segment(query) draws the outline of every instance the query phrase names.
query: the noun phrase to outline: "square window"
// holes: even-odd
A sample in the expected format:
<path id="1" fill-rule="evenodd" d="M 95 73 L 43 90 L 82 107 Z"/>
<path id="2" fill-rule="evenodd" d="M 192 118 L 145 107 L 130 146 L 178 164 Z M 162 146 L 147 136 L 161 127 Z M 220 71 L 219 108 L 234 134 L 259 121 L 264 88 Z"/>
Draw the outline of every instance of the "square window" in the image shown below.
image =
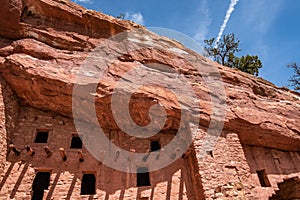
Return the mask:
<path id="1" fill-rule="evenodd" d="M 47 143 L 48 139 L 49 132 L 47 131 L 37 131 L 36 137 L 34 142 L 37 143 Z"/>
<path id="2" fill-rule="evenodd" d="M 71 147 L 69 148 L 80 149 L 82 148 L 82 141 L 80 137 L 78 136 L 73 136 L 72 139 L 71 143 Z"/>
<path id="3" fill-rule="evenodd" d="M 158 151 L 162 148 L 161 147 L 159 141 L 151 141 L 151 145 L 150 143 L 151 148 L 151 152 Z"/>

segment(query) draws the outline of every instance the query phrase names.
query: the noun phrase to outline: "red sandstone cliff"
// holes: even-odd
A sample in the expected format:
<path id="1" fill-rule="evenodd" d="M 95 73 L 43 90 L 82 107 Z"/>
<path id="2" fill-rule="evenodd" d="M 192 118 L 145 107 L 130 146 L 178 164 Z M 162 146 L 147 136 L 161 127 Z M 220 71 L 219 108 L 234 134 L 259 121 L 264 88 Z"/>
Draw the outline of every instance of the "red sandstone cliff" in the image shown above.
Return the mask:
<path id="1" fill-rule="evenodd" d="M 75 72 L 86 57 L 89 52 L 106 38 L 126 30 L 140 28 L 140 26 L 128 21 L 122 21 L 106 15 L 85 9 L 75 4 L 65 0 L 5 0 L 0 2 L 0 11 L 3 15 L 0 19 L 0 73 L 23 103 L 44 110 L 50 110 L 66 116 L 71 116 L 71 98 Z M 105 75 L 107 79 L 101 82 L 96 100 L 100 109 L 98 116 L 102 113 L 109 113 L 109 102 L 115 82 L 119 77 L 138 63 L 157 62 L 164 64 L 181 72 L 189 78 L 194 89 L 201 99 L 200 106 L 202 115 L 200 123 L 205 127 L 209 123 L 210 105 L 210 100 L 205 94 L 208 90 L 199 83 L 201 76 L 191 69 L 194 62 L 199 62 L 203 65 L 215 66 L 219 69 L 226 88 L 226 101 L 227 105 L 224 129 L 237 131 L 243 144 L 256 145 L 281 149 L 299 151 L 300 131 L 300 94 L 276 86 L 262 79 L 216 64 L 172 41 L 158 36 L 145 30 L 144 34 L 148 35 L 155 43 L 164 47 L 163 49 L 147 48 L 140 52 L 118 49 L 118 45 L 112 44 L 102 50 L 108 54 L 115 54 L 119 51 L 124 51 L 124 57 L 119 57 L 117 67 L 111 67 L 109 72 Z M 168 113 L 176 119 L 178 115 L 177 111 L 179 108 L 175 99 L 160 88 L 144 89 L 139 95 L 146 99 L 145 104 L 151 104 L 147 99 L 155 98 L 162 102 L 167 107 Z M 100 123 L 104 127 L 115 127 L 109 116 Z M 169 50 L 173 48 L 179 49 L 190 53 L 192 58 Z M 138 116 L 145 114 L 143 109 L 134 109 L 134 114 L 139 121 Z M 168 127 L 176 126 L 176 122 L 169 120 Z M 146 123 L 140 120 L 141 124 Z"/>
<path id="2" fill-rule="evenodd" d="M 97 92 L 87 91 L 86 95 L 95 100 L 97 113 L 101 125 L 104 129 L 113 130 L 118 128 L 111 112 L 111 99 L 118 81 L 125 80 L 124 75 L 129 71 L 143 65 L 143 73 L 137 71 L 134 81 L 142 82 L 147 73 L 157 72 L 160 76 L 153 76 L 151 82 L 156 83 L 161 79 L 168 80 L 174 71 L 184 75 L 188 84 L 195 90 L 196 98 L 183 94 L 184 99 L 179 99 L 171 92 L 154 84 L 150 86 L 140 88 L 133 95 L 130 101 L 130 114 L 138 125 L 147 125 L 150 120 L 147 114 L 151 105 L 158 104 L 165 107 L 168 116 L 164 129 L 171 130 L 178 128 L 182 107 L 198 100 L 200 109 L 191 110 L 200 113 L 199 134 L 204 134 L 210 125 L 213 106 L 210 100 L 214 99 L 222 106 L 226 106 L 223 132 L 216 149 L 211 153 L 212 157 L 199 158 L 192 153 L 185 158 L 186 166 L 196 176 L 191 176 L 191 185 L 200 198 L 202 194 L 197 185 L 201 181 L 207 198 L 215 198 L 229 188 L 240 192 L 242 197 L 265 199 L 275 194 L 277 184 L 290 175 L 294 177 L 299 176 L 300 126 L 300 97 L 299 93 L 280 88 L 262 79 L 219 65 L 188 49 L 175 41 L 160 37 L 131 22 L 119 20 L 106 15 L 87 10 L 67 0 L 1 0 L 0 7 L 0 79 L 0 111 L 0 139 L 9 141 L 12 134 L 17 133 L 13 141 L 20 146 L 24 145 L 18 134 L 26 129 L 19 120 L 34 118 L 30 107 L 47 112 L 59 114 L 72 120 L 72 94 L 77 74 L 86 58 L 94 48 L 100 45 L 99 53 L 102 57 L 99 63 L 88 63 L 103 70 L 103 76 L 97 86 Z M 260 186 L 255 171 L 265 169 L 272 178 L 272 187 L 269 194 Z M 226 95 L 222 96 L 222 91 L 214 93 L 208 87 L 216 82 L 217 72 L 211 69 L 217 69 L 221 75 Z M 130 30 L 138 30 L 140 34 L 125 33 L 115 40 L 106 40 L 114 35 Z M 88 111 L 84 100 L 75 106 L 82 106 L 86 111 L 81 114 L 89 120 Z M 1 175 L 9 165 L 1 163 L 0 169 Z M 195 144 L 195 155 L 198 151 L 200 138 Z M 86 71 L 84 78 L 89 79 L 91 71 Z M 0 156 L 1 161 L 7 159 L 4 152 Z M 124 94 L 128 93 L 126 86 L 121 89 Z M 211 77 L 210 83 L 205 82 L 205 77 Z M 7 145 L 4 141 L 0 148 L 5 149 Z M 258 194 L 253 195 L 254 187 L 258 189 Z M 44 150 L 36 149 L 39 156 Z M 63 135 L 68 139 L 67 128 Z M 24 109 L 18 114 L 19 105 Z M 216 116 L 216 122 L 224 120 Z M 39 160 L 31 162 L 39 166 Z M 60 168 L 60 163 L 55 162 L 55 166 Z M 17 123 L 20 130 L 14 130 Z M 235 194 L 229 194 L 229 200 Z M 13 154 L 9 159 L 16 159 Z M 121 188 L 115 184 L 116 190 Z M 191 121 L 196 122 L 191 115 Z M 75 160 L 67 159 L 71 163 Z M 229 185 L 234 181 L 236 185 Z M 261 197 L 265 191 L 265 198 Z M 161 112 L 154 113 L 159 116 Z M 194 68 L 199 67 L 200 71 Z M 1 182 L 5 182 L 4 177 Z"/>

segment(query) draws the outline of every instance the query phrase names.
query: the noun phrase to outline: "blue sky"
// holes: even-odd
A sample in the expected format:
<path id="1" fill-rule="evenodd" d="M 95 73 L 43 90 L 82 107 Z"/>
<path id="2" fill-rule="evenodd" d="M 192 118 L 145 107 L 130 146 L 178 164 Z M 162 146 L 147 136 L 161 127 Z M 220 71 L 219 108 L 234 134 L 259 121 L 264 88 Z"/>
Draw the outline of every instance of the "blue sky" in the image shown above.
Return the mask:
<path id="1" fill-rule="evenodd" d="M 292 70 L 285 66 L 292 62 L 296 62 L 300 63 L 300 1 L 296 0 L 234 0 L 237 2 L 223 33 L 225 34 L 233 32 L 240 41 L 241 55 L 247 54 L 258 55 L 262 62 L 264 67 L 260 70 L 259 76 L 279 86 L 287 86 L 289 77 L 293 74 Z M 86 0 L 72 0 L 85 7 L 114 16 L 118 16 L 122 13 L 126 14 L 126 18 L 142 24 L 147 27 L 159 27 L 174 30 L 182 33 L 196 40 L 203 47 L 203 40 L 218 36 L 231 0 L 189 0 L 183 1 L 175 0 L 171 1 L 155 0 Z"/>

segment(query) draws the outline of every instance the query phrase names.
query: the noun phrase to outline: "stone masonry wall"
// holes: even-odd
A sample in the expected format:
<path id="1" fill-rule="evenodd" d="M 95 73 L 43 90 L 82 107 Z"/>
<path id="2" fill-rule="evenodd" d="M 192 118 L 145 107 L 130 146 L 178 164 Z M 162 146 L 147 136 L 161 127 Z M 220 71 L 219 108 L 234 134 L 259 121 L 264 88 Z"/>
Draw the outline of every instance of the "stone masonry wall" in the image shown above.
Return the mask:
<path id="1" fill-rule="evenodd" d="M 300 177 L 299 168 L 300 157 L 299 152 L 292 152 L 255 146 L 242 145 L 237 134 L 232 132 L 225 132 L 219 137 L 215 148 L 204 157 L 199 157 L 201 150 L 205 130 L 200 129 L 189 152 L 171 165 L 161 170 L 150 173 L 151 186 L 143 187 L 136 187 L 136 174 L 120 172 L 105 166 L 94 158 L 83 146 L 82 150 L 85 161 L 79 163 L 78 149 L 70 149 L 72 135 L 78 135 L 72 120 L 54 113 L 37 110 L 26 106 L 19 107 L 18 99 L 6 84 L 4 80 L 0 79 L 1 83 L 1 123 L 0 136 L 2 141 L 0 158 L 7 161 L 1 163 L 0 180 L 0 199 L 31 199 L 32 191 L 32 184 L 36 173 L 45 171 L 51 173 L 49 188 L 44 193 L 44 199 L 158 199 L 181 199 L 221 199 L 248 199 L 267 200 L 279 190 L 278 185 L 288 179 Z M 148 140 L 139 140 L 133 139 L 124 133 L 117 130 L 106 130 L 107 137 L 117 145 L 126 150 L 133 149 L 137 152 L 144 152 L 150 149 L 150 140 L 158 140 L 162 147 L 170 142 L 174 136 L 173 131 L 161 133 Z M 96 195 L 80 195 L 82 176 L 86 173 L 92 173 L 96 175 Z M 38 129 L 50 131 L 47 144 L 33 143 Z M 257 174 L 260 170 L 265 170 L 270 186 L 262 187 Z M 12 151 L 8 151 L 7 147 L 12 142 L 21 152 L 20 156 L 16 156 Z M 30 156 L 24 146 L 29 145 L 35 150 L 35 156 Z M 67 160 L 63 161 L 59 153 L 61 146 L 65 149 Z M 48 158 L 43 148 L 46 144 L 54 154 Z"/>
<path id="2" fill-rule="evenodd" d="M 212 152 L 207 152 L 208 154 L 204 158 L 199 157 L 200 153 L 202 149 L 203 138 L 200 136 L 205 134 L 203 130 L 199 130 L 199 132 L 194 142 L 195 146 L 195 150 L 198 155 L 198 164 L 205 194 L 206 199 L 231 199 L 252 199 L 252 194 L 251 190 L 254 186 L 251 178 L 250 169 L 244 154 L 242 146 L 236 133 L 227 133 L 218 138 L 216 145 Z"/>
<path id="3" fill-rule="evenodd" d="M 5 166 L 5 162 L 7 155 L 7 149 L 8 145 L 11 140 L 11 137 L 13 133 L 13 131 L 17 123 L 19 108 L 18 98 L 16 97 L 14 93 L 4 79 L 0 75 L 0 142 L 1 140 L 0 147 L 0 161 L 1 159 L 0 168 L 0 174 L 3 174 L 3 171 Z"/>
<path id="4" fill-rule="evenodd" d="M 79 162 L 78 153 L 78 149 L 70 149 L 72 135 L 77 134 L 71 119 L 60 116 L 54 113 L 39 111 L 30 107 L 23 106 L 19 115 L 18 123 L 12 135 L 12 142 L 21 153 L 18 157 L 12 152 L 9 153 L 4 171 L 1 175 L 0 192 L 0 199 L 31 199 L 32 191 L 32 183 L 37 172 L 51 172 L 49 189 L 44 192 L 44 199 L 147 199 L 200 199 L 201 194 L 197 192 L 201 185 L 195 185 L 192 179 L 198 171 L 195 171 L 191 164 L 194 163 L 193 158 L 181 158 L 169 166 L 161 170 L 150 173 L 150 178 L 151 186 L 141 187 L 136 187 L 136 174 L 117 171 L 106 166 L 96 160 L 83 146 L 82 150 L 84 158 L 84 162 Z M 140 152 L 149 149 L 150 141 L 146 141 L 142 144 L 133 140 L 128 140 L 124 134 L 116 131 L 109 137 L 124 148 L 133 148 Z M 96 195 L 80 195 L 81 181 L 84 173 L 92 173 L 96 175 Z M 49 131 L 49 135 L 47 144 L 34 143 L 37 130 L 45 130 Z M 167 134 L 159 136 L 159 140 L 162 146 L 169 142 L 172 137 Z M 29 144 L 35 152 L 35 156 L 30 156 L 24 146 Z M 59 153 L 61 146 L 65 149 L 67 160 L 63 161 Z M 48 157 L 43 149 L 46 144 L 52 152 L 52 156 Z"/>
<path id="5" fill-rule="evenodd" d="M 255 184 L 255 188 L 254 193 L 257 199 L 267 199 L 274 194 L 279 190 L 278 184 L 283 182 L 285 180 L 297 177 L 300 178 L 300 165 L 299 167 L 300 159 L 300 152 L 292 152 L 256 146 L 251 146 L 245 145 L 243 146 L 245 153 L 246 157 L 250 167 L 251 172 L 251 176 Z M 267 178 L 270 184 L 268 187 L 261 187 L 258 177 L 257 172 L 262 170 L 264 170 L 267 176 Z"/>
<path id="6" fill-rule="evenodd" d="M 300 177 L 300 170 L 299 166 L 300 160 L 300 156 L 299 152 L 285 151 L 274 149 L 255 146 L 242 145 L 239 139 L 238 134 L 234 133 L 223 133 L 219 138 L 212 152 L 207 152 L 207 156 L 200 157 L 202 147 L 204 131 L 200 129 L 194 142 L 195 150 L 196 151 L 201 180 L 205 193 L 205 199 L 240 199 L 269 200 L 270 197 L 279 191 L 278 184 L 282 183 L 287 180 L 295 179 Z M 266 173 L 262 178 L 266 181 L 266 185 L 261 184 L 257 171 L 262 171 Z"/>

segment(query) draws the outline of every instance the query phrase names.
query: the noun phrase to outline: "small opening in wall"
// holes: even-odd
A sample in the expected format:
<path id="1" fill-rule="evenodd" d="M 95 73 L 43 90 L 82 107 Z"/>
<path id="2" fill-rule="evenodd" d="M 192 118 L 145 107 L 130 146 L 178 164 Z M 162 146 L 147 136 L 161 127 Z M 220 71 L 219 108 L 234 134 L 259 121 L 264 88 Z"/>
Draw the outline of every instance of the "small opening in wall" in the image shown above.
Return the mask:
<path id="1" fill-rule="evenodd" d="M 49 131 L 43 130 L 38 130 L 36 135 L 35 140 L 34 142 L 37 143 L 47 143 L 48 139 Z"/>
<path id="2" fill-rule="evenodd" d="M 139 167 L 137 170 L 137 187 L 144 186 L 151 186 L 150 181 L 149 172 L 148 168 L 144 167 Z"/>
<path id="3" fill-rule="evenodd" d="M 79 194 L 84 195 L 91 195 L 96 193 L 95 188 L 96 179 L 94 174 L 83 174 L 81 186 L 81 193 Z"/>
<path id="4" fill-rule="evenodd" d="M 257 171 L 257 176 L 258 174 L 259 181 L 262 187 L 271 187 L 271 185 L 269 181 L 266 173 L 265 170 L 259 170 L 261 171 Z"/>
<path id="5" fill-rule="evenodd" d="M 213 151 L 206 151 L 207 154 L 211 157 L 213 157 Z"/>
<path id="6" fill-rule="evenodd" d="M 151 152 L 155 151 L 159 151 L 161 149 L 161 145 L 160 145 L 159 141 L 151 141 L 151 145 L 150 143 L 151 147 Z"/>
<path id="7" fill-rule="evenodd" d="M 69 148 L 80 149 L 82 148 L 82 142 L 81 138 L 77 135 L 73 135 L 75 136 L 72 136 L 71 147 Z"/>
<path id="8" fill-rule="evenodd" d="M 43 199 L 44 194 L 44 190 L 47 190 L 49 186 L 50 182 L 50 172 L 38 172 L 35 177 L 33 183 L 32 187 L 33 193 L 32 200 L 39 200 Z"/>

